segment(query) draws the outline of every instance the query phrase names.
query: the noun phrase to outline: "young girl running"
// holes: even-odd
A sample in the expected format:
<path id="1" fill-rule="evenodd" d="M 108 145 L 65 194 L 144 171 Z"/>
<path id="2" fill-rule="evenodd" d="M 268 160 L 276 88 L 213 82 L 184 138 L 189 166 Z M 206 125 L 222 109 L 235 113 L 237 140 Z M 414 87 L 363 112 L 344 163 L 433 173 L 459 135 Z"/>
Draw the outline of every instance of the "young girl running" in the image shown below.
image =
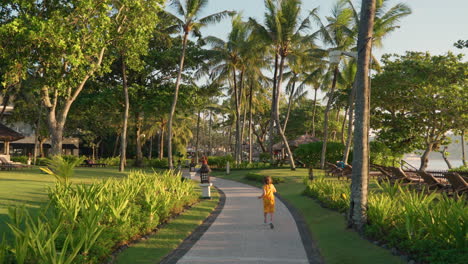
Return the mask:
<path id="1" fill-rule="evenodd" d="M 277 191 L 272 183 L 272 178 L 269 176 L 265 176 L 263 181 L 264 181 L 263 191 L 262 195 L 257 198 L 259 199 L 263 198 L 264 214 L 264 222 L 266 225 L 267 221 L 267 214 L 270 214 L 270 222 L 269 224 L 271 229 L 275 228 L 274 227 L 273 223 L 273 215 L 275 211 L 275 200 L 274 193 Z"/>

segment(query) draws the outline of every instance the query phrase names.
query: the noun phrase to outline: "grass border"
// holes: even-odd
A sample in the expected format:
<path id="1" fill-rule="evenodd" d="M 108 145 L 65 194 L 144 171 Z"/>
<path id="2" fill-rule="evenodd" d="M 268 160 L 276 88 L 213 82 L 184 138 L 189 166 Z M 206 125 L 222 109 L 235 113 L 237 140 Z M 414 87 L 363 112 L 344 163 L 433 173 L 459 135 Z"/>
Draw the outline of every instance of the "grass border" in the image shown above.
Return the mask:
<path id="1" fill-rule="evenodd" d="M 325 262 L 323 257 L 318 249 L 316 241 L 313 236 L 307 225 L 307 223 L 302 214 L 295 207 L 279 194 L 274 194 L 287 208 L 295 221 L 297 227 L 300 235 L 303 246 L 306 252 L 307 257 L 310 264 L 311 263 L 324 264 Z"/>
<path id="2" fill-rule="evenodd" d="M 160 264 L 166 264 L 175 263 L 183 257 L 195 244 L 203 235 L 209 228 L 217 218 L 221 212 L 224 207 L 226 199 L 225 193 L 217 187 L 213 185 L 219 193 L 219 200 L 218 204 L 208 217 L 204 220 L 202 224 L 197 227 L 178 247 L 166 256 L 161 260 Z"/>

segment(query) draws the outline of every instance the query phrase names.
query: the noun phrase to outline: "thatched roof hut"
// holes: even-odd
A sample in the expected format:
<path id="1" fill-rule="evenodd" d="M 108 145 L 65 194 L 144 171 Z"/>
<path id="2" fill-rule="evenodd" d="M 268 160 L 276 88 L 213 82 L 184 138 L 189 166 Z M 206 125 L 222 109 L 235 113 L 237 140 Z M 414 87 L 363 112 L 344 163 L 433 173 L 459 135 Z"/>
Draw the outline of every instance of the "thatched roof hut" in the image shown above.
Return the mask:
<path id="1" fill-rule="evenodd" d="M 4 125 L 0 123 L 0 141 L 5 141 L 9 142 L 18 140 L 23 138 L 25 137 L 21 134 Z"/>
<path id="2" fill-rule="evenodd" d="M 313 142 L 317 142 L 320 141 L 320 140 L 308 134 L 304 134 L 293 140 L 289 140 L 288 143 L 291 149 L 292 148 L 296 148 L 300 145 L 309 143 Z M 273 145 L 273 150 L 280 150 L 285 147 L 284 146 L 283 142 L 278 143 Z"/>

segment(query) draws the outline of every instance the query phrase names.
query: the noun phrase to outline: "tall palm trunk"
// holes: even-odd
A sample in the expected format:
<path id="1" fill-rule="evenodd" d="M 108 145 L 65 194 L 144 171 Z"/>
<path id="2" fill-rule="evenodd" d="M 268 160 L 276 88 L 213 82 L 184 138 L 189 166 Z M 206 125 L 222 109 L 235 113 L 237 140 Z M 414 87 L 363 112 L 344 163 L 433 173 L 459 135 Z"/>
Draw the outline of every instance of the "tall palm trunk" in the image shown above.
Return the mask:
<path id="1" fill-rule="evenodd" d="M 345 143 L 345 128 L 347 119 L 347 115 L 349 108 L 349 104 L 345 109 L 342 123 L 341 130 L 341 137 L 340 135 L 341 142 L 344 146 Z"/>
<path id="2" fill-rule="evenodd" d="M 120 160 L 119 169 L 120 172 L 123 172 L 125 168 L 126 158 L 127 134 L 127 130 L 129 113 L 129 109 L 130 105 L 129 101 L 128 86 L 127 81 L 126 66 L 124 56 L 121 56 L 122 66 L 121 64 L 122 71 L 123 85 L 123 89 L 125 101 L 125 106 L 123 120 L 123 124 L 121 138 Z"/>
<path id="3" fill-rule="evenodd" d="M 291 151 L 286 137 L 280 123 L 279 114 L 279 106 L 280 90 L 282 82 L 283 72 L 285 60 L 285 56 L 281 56 L 280 66 L 279 69 L 278 84 L 276 89 L 275 108 L 275 118 L 278 131 L 283 141 L 283 143 L 288 154 L 291 168 L 291 170 L 295 170 L 296 168 L 295 167 L 293 155 Z"/>
<path id="4" fill-rule="evenodd" d="M 314 101 L 312 117 L 312 134 L 311 132 L 312 137 L 315 137 L 315 132 L 316 134 L 315 127 L 315 119 L 316 115 L 317 101 L 317 94 L 318 88 L 315 88 L 314 86 Z"/>
<path id="5" fill-rule="evenodd" d="M 291 92 L 289 97 L 288 106 L 286 117 L 284 123 L 283 130 L 285 133 L 287 126 L 287 125 L 289 118 L 292 106 L 293 97 L 294 95 L 296 82 L 295 81 L 293 82 Z M 297 74 L 294 74 L 293 79 L 294 80 L 296 79 Z"/>
<path id="6" fill-rule="evenodd" d="M 142 136 L 143 138 L 141 131 L 142 131 L 143 119 L 142 113 L 141 113 L 137 111 L 136 116 L 136 126 L 135 124 L 136 132 L 136 153 L 135 166 L 140 167 L 143 165 L 143 158 L 142 145 L 143 147 Z"/>
<path id="7" fill-rule="evenodd" d="M 367 203 L 368 191 L 369 169 L 369 145 L 368 141 L 369 137 L 370 98 L 370 85 L 368 76 L 369 72 L 374 21 L 376 4 L 376 0 L 362 0 L 361 11 L 361 15 L 358 38 L 358 55 L 356 79 L 356 115 L 354 141 L 354 148 L 352 176 L 350 209 L 348 219 L 348 225 L 362 233 L 365 225 L 367 224 Z"/>
<path id="8" fill-rule="evenodd" d="M 213 155 L 211 154 L 212 148 L 212 138 L 211 134 L 212 130 L 212 110 L 209 110 L 209 119 L 208 136 L 208 156 Z"/>
<path id="9" fill-rule="evenodd" d="M 152 158 L 153 146 L 153 142 L 154 136 L 151 136 L 149 140 L 148 156 L 148 159 L 151 160 Z"/>
<path id="10" fill-rule="evenodd" d="M 198 162 L 199 158 L 199 140 L 200 124 L 200 120 L 201 110 L 198 110 L 197 119 L 196 137 L 195 154 L 195 162 Z"/>
<path id="11" fill-rule="evenodd" d="M 348 124 L 347 137 L 345 150 L 343 156 L 343 161 L 346 165 L 348 163 L 349 155 L 351 147 L 352 141 L 353 127 L 354 107 L 354 102 L 356 94 L 356 81 L 354 81 L 352 89 L 350 95 L 348 99 L 349 108 L 348 113 Z"/>
<path id="12" fill-rule="evenodd" d="M 326 160 L 326 152 L 328 137 L 328 124 L 329 114 L 334 97 L 334 93 L 336 85 L 338 72 L 338 65 L 335 65 L 333 77 L 332 86 L 330 91 L 330 95 L 325 109 L 324 116 L 323 140 L 321 156 L 321 164 L 320 162 L 321 169 L 324 169 Z"/>
<path id="13" fill-rule="evenodd" d="M 461 132 L 461 142 L 462 158 L 463 166 L 467 166 L 466 156 L 465 151 L 465 131 L 464 128 Z"/>
<path id="14" fill-rule="evenodd" d="M 172 125 L 176 107 L 178 96 L 179 89 L 181 80 L 181 76 L 183 71 L 185 55 L 187 43 L 188 36 L 188 32 L 185 32 L 183 38 L 182 49 L 182 53 L 180 58 L 179 69 L 178 75 L 176 81 L 173 101 L 172 103 L 168 121 L 168 143 L 167 147 L 168 151 L 168 159 L 169 169 L 173 169 L 172 150 Z"/>
<path id="15" fill-rule="evenodd" d="M 252 143 L 253 145 L 252 134 L 252 122 L 253 118 L 252 111 L 252 107 L 253 89 L 253 79 L 251 82 L 249 94 L 249 126 L 248 130 L 249 136 L 249 163 L 252 163 L 253 148 Z"/>
<path id="16" fill-rule="evenodd" d="M 240 104 L 239 91 L 237 87 L 237 78 L 236 69 L 234 69 L 233 72 L 234 87 L 236 118 L 236 124 L 235 145 L 235 160 L 238 165 L 241 161 L 241 154 L 240 143 L 241 137 L 240 112 Z"/>
<path id="17" fill-rule="evenodd" d="M 273 149 L 274 139 L 275 115 L 276 109 L 275 111 L 276 103 L 275 104 L 277 95 L 276 92 L 277 82 L 278 66 L 279 56 L 277 50 L 275 52 L 275 61 L 274 70 L 273 83 L 272 96 L 271 115 L 270 119 L 269 138 L 269 149 L 272 162 L 274 159 L 274 154 Z"/>

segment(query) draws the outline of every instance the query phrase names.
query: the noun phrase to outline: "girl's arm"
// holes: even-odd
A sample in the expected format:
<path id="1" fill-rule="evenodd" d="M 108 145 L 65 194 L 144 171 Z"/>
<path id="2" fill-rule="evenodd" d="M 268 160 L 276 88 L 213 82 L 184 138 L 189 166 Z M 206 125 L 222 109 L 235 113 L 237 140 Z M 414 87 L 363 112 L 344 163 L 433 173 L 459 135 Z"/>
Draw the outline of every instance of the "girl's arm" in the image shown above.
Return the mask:
<path id="1" fill-rule="evenodd" d="M 257 198 L 259 199 L 263 198 L 265 194 L 265 190 L 263 188 L 262 193 L 262 195 Z"/>

